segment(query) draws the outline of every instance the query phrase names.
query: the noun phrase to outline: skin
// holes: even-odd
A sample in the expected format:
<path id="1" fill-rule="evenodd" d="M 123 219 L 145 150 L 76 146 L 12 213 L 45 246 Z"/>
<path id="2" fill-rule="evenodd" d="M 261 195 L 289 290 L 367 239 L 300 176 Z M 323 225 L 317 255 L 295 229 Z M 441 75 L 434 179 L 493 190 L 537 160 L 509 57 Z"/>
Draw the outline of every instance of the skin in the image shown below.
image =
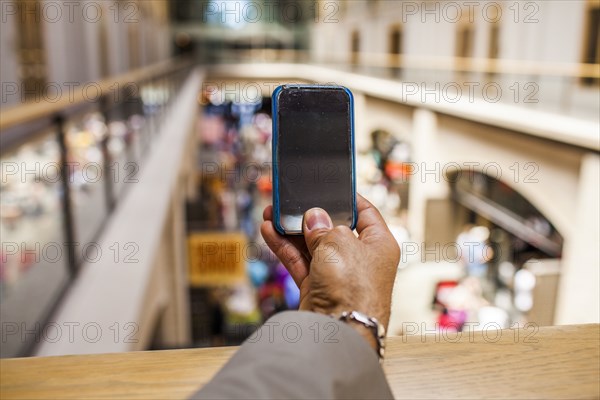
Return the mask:
<path id="1" fill-rule="evenodd" d="M 300 302 L 299 309 L 336 316 L 345 311 L 358 311 L 368 316 L 376 318 L 387 329 L 390 313 L 392 289 L 400 256 L 400 249 L 378 210 L 362 196 L 357 195 L 358 220 L 356 228 L 357 236 L 346 226 L 333 227 L 331 220 L 325 211 L 319 208 L 313 208 L 305 213 L 303 223 L 304 236 L 282 236 L 275 229 L 272 222 L 273 216 L 272 206 L 266 207 L 263 213 L 264 221 L 261 226 L 261 233 L 267 244 L 287 269 L 300 289 Z M 376 350 L 377 345 L 372 333 L 361 324 L 354 322 L 350 324 Z"/>

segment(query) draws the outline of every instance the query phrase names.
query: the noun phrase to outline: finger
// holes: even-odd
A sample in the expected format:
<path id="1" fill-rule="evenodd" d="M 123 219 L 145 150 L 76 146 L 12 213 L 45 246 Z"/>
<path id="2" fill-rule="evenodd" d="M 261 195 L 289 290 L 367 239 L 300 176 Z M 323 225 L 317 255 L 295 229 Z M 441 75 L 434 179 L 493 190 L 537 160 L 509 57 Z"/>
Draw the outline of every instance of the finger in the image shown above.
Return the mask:
<path id="1" fill-rule="evenodd" d="M 310 265 L 311 256 L 309 252 L 306 244 L 305 239 L 303 236 L 290 236 L 286 238 L 291 244 L 301 252 L 308 262 Z"/>
<path id="2" fill-rule="evenodd" d="M 310 260 L 310 254 L 308 251 L 304 238 L 301 236 L 289 236 L 284 238 L 287 240 L 302 253 L 307 260 Z M 264 221 L 273 221 L 273 207 L 274 206 L 270 205 L 264 208 L 263 217 Z"/>
<path id="3" fill-rule="evenodd" d="M 313 255 L 323 237 L 333 229 L 333 223 L 326 211 L 320 208 L 313 208 L 304 213 L 303 224 L 303 228 L 304 238 L 309 252 L 311 256 Z"/>
<path id="4" fill-rule="evenodd" d="M 267 205 L 269 206 L 266 206 L 263 212 L 263 220 L 266 221 L 272 221 L 273 215 L 273 206 L 271 205 Z"/>
<path id="5" fill-rule="evenodd" d="M 277 232 L 271 221 L 264 221 L 261 226 L 261 234 L 268 246 L 282 263 L 286 268 L 298 286 L 299 287 L 308 274 L 309 268 L 309 263 L 302 250 L 289 240 Z"/>
<path id="6" fill-rule="evenodd" d="M 387 234 L 389 231 L 385 221 L 375 206 L 359 194 L 357 194 L 357 203 L 358 219 L 356 229 L 359 235 L 359 239 L 363 240 L 367 240 L 371 238 L 380 238 L 383 234 Z"/>

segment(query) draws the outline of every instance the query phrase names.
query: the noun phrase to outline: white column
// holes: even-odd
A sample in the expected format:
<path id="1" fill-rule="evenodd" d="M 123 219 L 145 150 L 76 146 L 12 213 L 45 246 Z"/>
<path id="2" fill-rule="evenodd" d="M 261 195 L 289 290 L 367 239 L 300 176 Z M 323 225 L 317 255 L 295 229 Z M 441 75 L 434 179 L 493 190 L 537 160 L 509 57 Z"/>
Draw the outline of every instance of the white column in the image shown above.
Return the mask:
<path id="1" fill-rule="evenodd" d="M 413 130 L 412 134 L 413 158 L 415 173 L 411 176 L 409 198 L 408 226 L 412 240 L 418 243 L 423 243 L 425 236 L 426 212 L 426 204 L 428 199 L 436 199 L 448 197 L 448 185 L 441 175 L 442 166 L 437 151 L 443 151 L 438 144 L 438 118 L 434 112 L 424 109 L 416 109 L 413 118 Z"/>
<path id="2" fill-rule="evenodd" d="M 597 154 L 589 153 L 582 158 L 579 186 L 576 203 L 572 205 L 576 211 L 574 222 L 573 233 L 564 246 L 562 273 L 560 280 L 555 324 L 571 324 L 594 323 L 600 322 L 600 253 L 597 246 L 600 241 L 600 194 L 597 186 L 600 181 L 600 158 Z"/>

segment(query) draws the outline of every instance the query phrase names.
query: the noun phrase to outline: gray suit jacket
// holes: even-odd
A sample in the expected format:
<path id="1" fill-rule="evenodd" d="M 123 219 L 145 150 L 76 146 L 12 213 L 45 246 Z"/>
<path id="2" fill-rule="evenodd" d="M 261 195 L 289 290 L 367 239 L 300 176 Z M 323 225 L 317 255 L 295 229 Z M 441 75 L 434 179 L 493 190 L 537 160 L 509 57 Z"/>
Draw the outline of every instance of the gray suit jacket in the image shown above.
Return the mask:
<path id="1" fill-rule="evenodd" d="M 309 312 L 283 312 L 272 317 L 246 341 L 235 354 L 210 382 L 191 397 L 197 399 L 383 399 L 389 399 L 393 397 L 375 352 L 356 331 L 344 323 L 323 315 Z"/>

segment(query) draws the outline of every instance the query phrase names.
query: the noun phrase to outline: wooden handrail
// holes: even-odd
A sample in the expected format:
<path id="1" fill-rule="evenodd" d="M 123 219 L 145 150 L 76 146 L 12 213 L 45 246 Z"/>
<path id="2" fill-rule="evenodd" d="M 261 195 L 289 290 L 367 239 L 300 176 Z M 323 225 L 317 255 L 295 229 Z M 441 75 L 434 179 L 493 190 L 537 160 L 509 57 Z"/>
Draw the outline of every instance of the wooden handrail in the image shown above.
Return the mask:
<path id="1" fill-rule="evenodd" d="M 545 63 L 534 61 L 503 59 L 456 57 L 426 56 L 408 56 L 384 54 L 362 53 L 364 55 L 358 65 L 379 66 L 398 68 L 405 68 L 473 72 L 491 74 L 510 74 L 566 77 L 575 78 L 600 78 L 600 64 L 570 63 Z M 366 56 L 367 62 L 362 61 Z"/>
<path id="2" fill-rule="evenodd" d="M 600 64 L 546 62 L 506 59 L 434 56 L 422 56 L 399 54 L 360 52 L 350 52 L 346 53 L 330 53 L 322 59 L 324 63 L 343 63 L 371 67 L 422 69 L 444 71 L 459 71 L 492 74 L 509 74 L 547 76 L 578 78 L 591 78 L 600 79 Z M 301 59 L 311 61 L 311 52 L 299 50 L 254 49 L 245 51 L 251 58 L 271 61 L 279 59 L 286 60 Z M 352 64 L 350 60 L 357 60 Z"/>
<path id="3" fill-rule="evenodd" d="M 55 115 L 63 110 L 90 101 L 86 95 L 85 89 L 90 87 L 83 83 L 75 88 L 70 93 L 64 93 L 57 99 L 53 101 L 46 99 L 41 99 L 38 101 L 32 101 L 1 109 L 0 112 L 0 133 L 5 130 L 16 125 L 34 121 L 38 119 Z M 94 83 L 95 88 L 99 90 L 101 94 L 112 93 L 116 88 L 122 88 L 129 84 L 142 81 L 151 77 L 163 74 L 178 68 L 182 68 L 191 62 L 179 59 L 170 59 L 142 68 L 138 69 L 113 77 L 108 78 Z"/>
<path id="4" fill-rule="evenodd" d="M 446 331 L 388 337 L 383 367 L 388 381 L 396 398 L 431 398 L 436 396 L 450 398 L 598 398 L 600 391 L 598 384 L 599 342 L 600 328 L 599 324 L 538 327 L 532 323 L 525 328 L 498 330 L 493 328 L 476 331 L 471 328 L 457 333 Z M 211 379 L 236 351 L 236 347 L 213 348 L 66 356 L 5 359 L 0 361 L 0 390 L 4 397 L 13 399 L 72 398 L 107 398 L 186 399 Z"/>

